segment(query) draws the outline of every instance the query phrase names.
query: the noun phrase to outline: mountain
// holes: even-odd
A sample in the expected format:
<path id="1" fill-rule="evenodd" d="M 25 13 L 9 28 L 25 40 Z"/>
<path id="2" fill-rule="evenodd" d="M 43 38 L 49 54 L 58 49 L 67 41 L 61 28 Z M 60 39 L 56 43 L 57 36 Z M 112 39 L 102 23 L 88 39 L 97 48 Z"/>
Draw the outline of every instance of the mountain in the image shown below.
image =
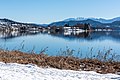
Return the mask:
<path id="1" fill-rule="evenodd" d="M 107 23 L 103 25 L 106 25 L 107 27 L 107 25 L 111 27 L 113 27 L 120 28 L 120 21 L 115 21 L 111 23 Z"/>
<path id="2" fill-rule="evenodd" d="M 17 23 L 17 24 L 19 23 L 5 18 L 4 19 L 0 19 L 0 24 L 7 24 L 5 25 L 9 24 L 13 24 Z"/>
<path id="3" fill-rule="evenodd" d="M 19 22 L 4 18 L 5 19 L 0 19 L 0 27 L 12 27 L 10 26 L 15 27 L 21 27 L 22 26 L 31 27 L 35 26 L 33 27 L 48 27 L 48 25 L 51 26 L 64 26 L 65 24 L 69 24 L 69 26 L 73 26 L 77 24 L 83 24 L 88 23 L 92 26 L 90 27 L 95 27 L 93 28 L 98 27 L 116 27 L 114 28 L 119 29 L 120 27 L 120 17 L 118 17 L 111 19 L 108 20 L 100 18 L 99 19 L 97 18 L 84 18 L 80 17 L 78 18 L 70 18 L 62 21 L 54 22 L 50 24 L 39 24 L 27 23 L 23 23 Z"/>
<path id="4" fill-rule="evenodd" d="M 34 26 L 40 26 L 40 25 L 32 23 L 25 23 L 17 22 L 9 19 L 3 18 L 5 19 L 0 19 L 0 26 L 4 26 L 3 25 L 7 27 L 9 26 L 9 27 L 14 25 L 16 26 L 20 25 L 18 26 L 22 25 L 21 26 L 23 25 L 31 27 Z"/>
<path id="5" fill-rule="evenodd" d="M 90 26 L 94 28 L 98 27 L 103 28 L 107 27 L 111 27 L 111 28 L 116 30 L 119 29 L 120 31 L 120 17 L 118 17 L 111 19 L 106 19 L 98 18 L 100 19 L 96 18 L 85 18 L 79 17 L 81 18 L 69 18 L 62 21 L 54 22 L 48 25 L 51 26 L 64 26 L 65 24 L 69 24 L 69 26 L 73 26 L 77 24 L 83 24 L 88 23 L 92 25 Z"/>
<path id="6" fill-rule="evenodd" d="M 66 21 L 54 22 L 48 25 L 53 26 L 64 26 L 65 24 L 69 24 L 69 26 L 73 26 L 77 24 L 83 24 L 87 23 L 91 24 L 91 26 L 97 27 L 98 26 L 102 26 L 103 24 L 103 23 L 89 19 L 85 20 L 77 21 L 71 20 L 73 21 Z"/>
<path id="7" fill-rule="evenodd" d="M 89 18 L 79 17 L 77 18 L 69 18 L 64 20 L 65 22 L 72 21 L 81 21 L 89 19 L 103 23 L 111 23 L 115 21 L 120 21 L 120 17 L 112 18 L 114 19 L 109 19 L 97 18 Z"/>

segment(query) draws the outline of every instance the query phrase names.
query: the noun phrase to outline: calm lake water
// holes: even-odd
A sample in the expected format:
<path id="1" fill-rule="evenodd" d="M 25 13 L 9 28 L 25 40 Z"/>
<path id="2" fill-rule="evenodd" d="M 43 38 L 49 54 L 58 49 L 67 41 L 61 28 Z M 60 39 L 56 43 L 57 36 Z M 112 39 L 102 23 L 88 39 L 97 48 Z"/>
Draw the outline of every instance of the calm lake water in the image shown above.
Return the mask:
<path id="1" fill-rule="evenodd" d="M 40 53 L 40 51 L 46 48 L 46 49 L 45 53 L 49 55 L 55 56 L 58 55 L 66 55 L 64 54 L 63 54 L 66 50 L 71 49 L 69 50 L 74 50 L 72 55 L 75 56 L 79 57 L 80 56 L 84 57 L 92 52 L 93 55 L 96 55 L 99 51 L 104 52 L 106 52 L 111 49 L 111 53 L 117 53 L 115 54 L 120 55 L 120 32 L 118 31 L 105 31 L 101 32 L 67 32 L 59 33 L 41 32 L 5 32 L 0 32 L 0 48 L 10 50 L 20 50 L 26 52 L 31 52 L 33 49 L 36 53 Z M 79 55 L 78 53 L 79 51 Z"/>

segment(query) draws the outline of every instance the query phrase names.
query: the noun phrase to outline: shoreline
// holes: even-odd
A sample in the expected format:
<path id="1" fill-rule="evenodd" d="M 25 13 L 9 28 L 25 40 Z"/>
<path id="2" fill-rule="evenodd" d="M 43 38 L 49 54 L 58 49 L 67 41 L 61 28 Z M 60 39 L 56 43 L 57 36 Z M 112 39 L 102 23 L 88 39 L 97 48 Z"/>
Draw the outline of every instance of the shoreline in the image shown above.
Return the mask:
<path id="1" fill-rule="evenodd" d="M 80 59 L 73 57 L 56 56 L 50 56 L 43 54 L 32 54 L 26 53 L 19 51 L 8 51 L 0 50 L 0 62 L 8 63 L 12 63 L 27 64 L 34 64 L 38 66 L 39 67 L 47 67 L 61 69 L 71 70 L 80 71 L 94 71 L 98 73 L 104 74 L 108 73 L 112 73 L 120 75 L 120 62 L 108 62 L 110 61 L 104 62 L 100 61 L 96 59 Z"/>

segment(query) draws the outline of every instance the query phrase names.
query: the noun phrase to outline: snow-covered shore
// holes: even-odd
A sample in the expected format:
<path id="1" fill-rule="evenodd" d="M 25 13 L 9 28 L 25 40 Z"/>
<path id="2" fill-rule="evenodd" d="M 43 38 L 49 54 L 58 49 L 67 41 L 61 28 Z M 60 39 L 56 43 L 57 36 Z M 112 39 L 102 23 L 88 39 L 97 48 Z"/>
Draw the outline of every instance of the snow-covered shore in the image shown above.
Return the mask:
<path id="1" fill-rule="evenodd" d="M 30 64 L 26 65 L 14 63 L 6 63 L 8 64 L 1 62 L 0 63 L 0 80 L 120 80 L 120 75 L 112 74 L 101 74 L 91 71 L 79 71 L 65 70 L 61 70 L 53 68 L 42 68 L 38 67 L 35 65 Z"/>

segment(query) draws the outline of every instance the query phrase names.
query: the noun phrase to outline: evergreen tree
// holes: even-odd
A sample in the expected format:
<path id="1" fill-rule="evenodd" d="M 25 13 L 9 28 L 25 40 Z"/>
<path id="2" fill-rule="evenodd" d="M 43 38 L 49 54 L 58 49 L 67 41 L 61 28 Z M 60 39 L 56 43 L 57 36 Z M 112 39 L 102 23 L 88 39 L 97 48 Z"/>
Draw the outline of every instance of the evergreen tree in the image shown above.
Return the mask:
<path id="1" fill-rule="evenodd" d="M 68 27 L 69 27 L 69 24 L 66 24 L 63 26 Z"/>

